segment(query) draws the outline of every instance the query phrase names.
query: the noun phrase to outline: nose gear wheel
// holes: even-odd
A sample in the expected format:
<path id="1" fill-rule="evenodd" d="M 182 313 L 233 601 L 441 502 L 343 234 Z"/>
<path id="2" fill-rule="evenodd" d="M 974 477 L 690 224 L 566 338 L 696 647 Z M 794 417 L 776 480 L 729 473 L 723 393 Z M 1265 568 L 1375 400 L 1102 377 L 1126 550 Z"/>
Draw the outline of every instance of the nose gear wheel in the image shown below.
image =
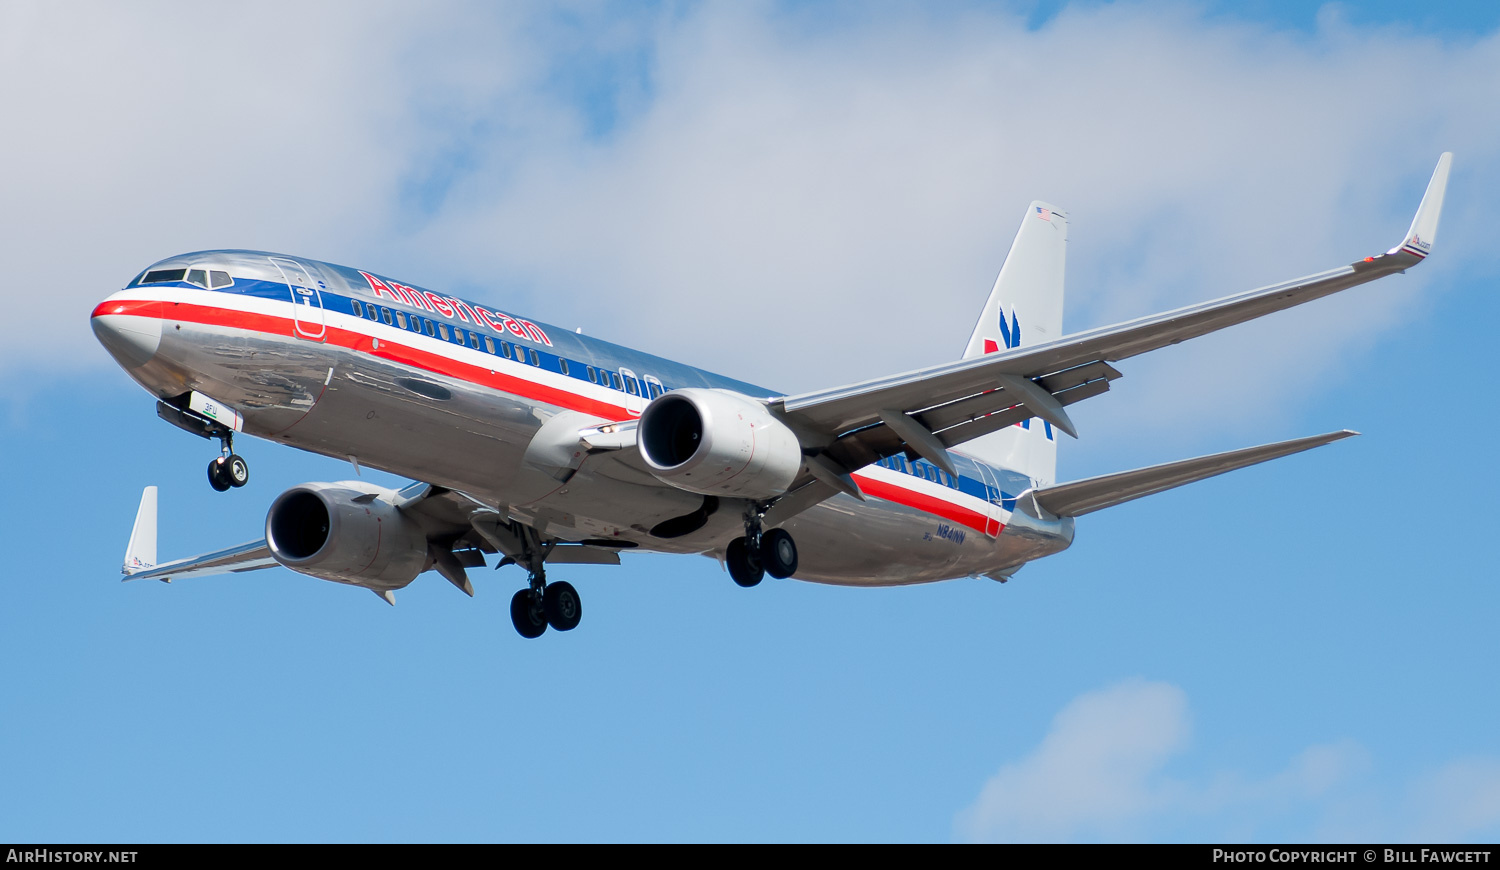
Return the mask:
<path id="1" fill-rule="evenodd" d="M 232 431 L 222 429 L 217 432 L 221 447 L 221 455 L 210 462 L 207 469 L 208 480 L 214 490 L 222 492 L 232 488 L 242 487 L 248 483 L 249 477 L 248 463 L 240 456 L 233 452 Z"/>

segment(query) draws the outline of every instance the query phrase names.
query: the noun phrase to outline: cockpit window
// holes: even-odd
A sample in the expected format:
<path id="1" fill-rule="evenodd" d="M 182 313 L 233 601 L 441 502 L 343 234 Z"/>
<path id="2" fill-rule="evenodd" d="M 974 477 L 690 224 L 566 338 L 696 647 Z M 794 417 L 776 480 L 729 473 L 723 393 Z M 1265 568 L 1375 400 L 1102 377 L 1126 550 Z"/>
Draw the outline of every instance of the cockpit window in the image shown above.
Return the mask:
<path id="1" fill-rule="evenodd" d="M 212 270 L 209 272 L 210 282 L 210 288 L 215 289 L 231 286 L 233 283 L 233 279 L 226 271 Z"/>
<path id="2" fill-rule="evenodd" d="M 208 282 L 206 270 L 195 268 L 189 270 L 187 274 L 186 281 L 206 289 L 208 288 Z"/>
<path id="3" fill-rule="evenodd" d="M 183 281 L 186 270 L 180 268 L 178 269 L 168 269 L 148 271 L 141 281 L 141 284 L 150 284 Z"/>

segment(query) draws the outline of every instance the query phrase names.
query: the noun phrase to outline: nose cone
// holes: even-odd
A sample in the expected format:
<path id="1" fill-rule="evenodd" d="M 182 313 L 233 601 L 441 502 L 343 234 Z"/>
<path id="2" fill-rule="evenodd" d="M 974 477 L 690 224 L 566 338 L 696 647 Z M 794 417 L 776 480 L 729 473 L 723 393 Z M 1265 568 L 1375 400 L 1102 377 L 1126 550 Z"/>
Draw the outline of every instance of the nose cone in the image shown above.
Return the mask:
<path id="1" fill-rule="evenodd" d="M 92 314 L 92 328 L 99 341 L 121 366 L 128 370 L 143 366 L 154 357 L 160 345 L 162 334 L 162 303 L 110 298 L 98 306 Z"/>

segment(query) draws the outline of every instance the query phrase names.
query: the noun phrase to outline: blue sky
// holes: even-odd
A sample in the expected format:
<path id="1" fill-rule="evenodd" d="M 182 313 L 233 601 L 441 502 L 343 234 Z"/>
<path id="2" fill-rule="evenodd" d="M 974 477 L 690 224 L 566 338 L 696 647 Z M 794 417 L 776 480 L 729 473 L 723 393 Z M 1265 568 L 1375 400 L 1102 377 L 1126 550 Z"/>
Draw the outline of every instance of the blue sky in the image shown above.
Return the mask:
<path id="1" fill-rule="evenodd" d="M 1500 838 L 1498 592 L 1487 540 L 1500 480 L 1489 437 L 1497 413 L 1486 382 L 1495 302 L 1500 60 L 1497 14 L 1482 3 L 1415 12 L 1406 4 L 730 5 L 314 6 L 241 12 L 21 3 L 0 8 L 0 104 L 25 136 L 5 140 L 10 339 L 0 347 L 0 444 L 8 573 L 0 609 L 0 839 L 20 841 L 333 840 L 1477 840 Z M 1076 408 L 1082 440 L 1062 445 L 1061 476 L 1078 477 L 1348 426 L 1363 437 L 1083 518 L 1072 550 L 1024 569 L 1009 585 L 970 580 L 878 591 L 776 581 L 742 591 L 709 560 L 640 556 L 617 568 L 570 568 L 587 610 L 579 631 L 523 642 L 507 619 L 519 568 L 484 573 L 471 601 L 432 574 L 384 605 L 370 594 L 282 571 L 177 584 L 119 584 L 116 572 L 142 486 L 159 484 L 164 558 L 252 539 L 276 493 L 298 482 L 349 478 L 349 466 L 258 441 L 241 445 L 255 475 L 249 488 L 216 495 L 202 477 L 213 447 L 166 425 L 88 334 L 87 311 L 151 260 L 194 248 L 253 246 L 362 266 L 792 391 L 946 360 L 959 351 L 1028 200 L 1043 197 L 1071 212 L 1068 325 L 1081 329 L 1338 265 L 1398 242 L 1440 150 L 1457 153 L 1437 254 L 1413 273 L 1129 363 L 1111 393 Z"/>

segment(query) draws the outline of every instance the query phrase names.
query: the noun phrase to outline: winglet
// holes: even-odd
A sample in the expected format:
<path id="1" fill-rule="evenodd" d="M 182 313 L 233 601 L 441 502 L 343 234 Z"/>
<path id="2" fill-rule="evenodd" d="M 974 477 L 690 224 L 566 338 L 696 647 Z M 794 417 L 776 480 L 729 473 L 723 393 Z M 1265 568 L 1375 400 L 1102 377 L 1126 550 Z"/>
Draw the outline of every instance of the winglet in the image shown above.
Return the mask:
<path id="1" fill-rule="evenodd" d="M 157 510 L 158 488 L 154 486 L 149 486 L 144 489 L 122 567 L 122 573 L 129 576 L 155 567 L 157 559 Z"/>
<path id="2" fill-rule="evenodd" d="M 1452 160 L 1452 152 L 1444 152 L 1439 160 L 1411 226 L 1401 245 L 1390 250 L 1388 254 L 1407 253 L 1422 259 L 1430 254 L 1437 231 Z"/>

